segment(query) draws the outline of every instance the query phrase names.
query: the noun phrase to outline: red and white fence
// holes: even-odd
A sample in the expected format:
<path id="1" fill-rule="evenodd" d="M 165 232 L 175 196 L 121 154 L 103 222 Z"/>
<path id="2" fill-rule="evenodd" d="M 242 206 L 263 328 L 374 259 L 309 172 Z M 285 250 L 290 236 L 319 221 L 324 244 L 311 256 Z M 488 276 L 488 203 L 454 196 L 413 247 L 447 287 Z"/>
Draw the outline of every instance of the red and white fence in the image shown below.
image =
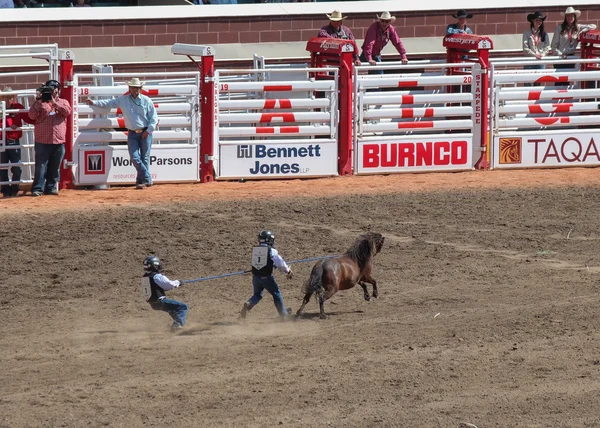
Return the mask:
<path id="1" fill-rule="evenodd" d="M 23 90 L 16 90 L 0 93 L 4 95 L 15 96 L 17 102 L 26 108 L 22 110 L 14 109 L 8 109 L 6 105 L 0 105 L 0 154 L 9 151 L 20 151 L 20 161 L 13 163 L 0 162 L 0 170 L 10 171 L 15 166 L 21 168 L 22 172 L 19 180 L 9 184 L 29 184 L 33 181 L 34 170 L 34 149 L 33 126 L 23 123 L 22 127 L 14 130 L 23 132 L 18 145 L 6 145 L 7 132 L 12 130 L 7 128 L 6 119 L 9 114 L 28 113 L 30 105 L 34 102 L 37 88 L 42 85 L 48 80 L 52 79 L 59 80 L 58 67 L 60 58 L 70 56 L 70 51 L 60 51 L 57 44 L 33 45 L 0 46 L 0 91 L 5 86 L 3 82 L 9 80 L 26 77 L 38 83 L 35 87 Z M 13 70 L 14 65 L 24 61 L 28 64 L 27 70 Z M 0 185 L 6 185 L 10 182 L 0 180 Z"/>
<path id="2" fill-rule="evenodd" d="M 475 106 L 476 101 L 481 103 L 481 68 L 478 64 L 467 63 L 460 65 L 469 74 L 459 75 L 445 75 L 444 69 L 457 64 L 439 64 L 425 62 L 406 65 L 400 63 L 372 66 L 360 66 L 355 68 L 354 79 L 355 124 L 354 129 L 355 159 L 355 174 L 370 174 L 472 169 L 482 156 L 481 113 Z M 455 93 L 451 91 L 466 84 L 468 91 Z M 387 74 L 362 74 L 379 70 Z"/>
<path id="3" fill-rule="evenodd" d="M 492 74 L 492 103 L 491 128 L 493 137 L 492 146 L 493 168 L 515 168 L 585 166 L 600 166 L 600 152 L 598 144 L 597 128 L 600 121 L 600 112 L 597 107 L 600 93 L 597 82 L 600 78 L 600 71 L 596 71 L 600 60 L 570 60 L 566 62 L 573 64 L 574 69 L 555 69 L 550 61 L 537 61 L 536 65 L 547 67 L 531 70 L 502 70 Z M 576 71 L 582 64 L 596 65 L 587 71 Z"/>
<path id="4" fill-rule="evenodd" d="M 134 184 L 136 171 L 130 163 L 121 111 L 88 107 L 83 100 L 123 95 L 128 89 L 124 81 L 135 76 L 147 81 L 143 91 L 154 101 L 159 117 L 152 148 L 151 171 L 155 182 L 314 177 L 334 175 L 466 170 L 491 166 L 495 168 L 554 167 L 574 165 L 600 165 L 600 152 L 595 143 L 600 116 L 598 111 L 600 64 L 598 58 L 533 60 L 489 60 L 490 41 L 478 36 L 453 37 L 444 41 L 452 54 L 446 63 L 423 62 L 393 63 L 354 67 L 352 60 L 354 45 L 328 39 L 314 39 L 306 45 L 311 54 L 311 67 L 286 65 L 271 67 L 256 59 L 257 68 L 246 70 L 214 70 L 213 47 L 175 44 L 172 53 L 200 57 L 199 72 L 115 74 L 107 67 L 97 67 L 102 73 L 72 75 L 72 57 L 63 59 L 58 78 L 64 83 L 63 95 L 71 96 L 74 114 L 68 131 L 73 143 L 67 145 L 61 185 Z M 574 69 L 554 68 L 555 63 L 576 65 Z M 336 67 L 327 66 L 334 55 L 340 55 Z M 468 56 L 463 42 L 471 44 Z M 530 64 L 547 68 L 529 69 Z M 46 74 L 52 76 L 53 65 Z M 19 94 L 34 93 L 33 89 Z"/>
<path id="5" fill-rule="evenodd" d="M 337 80 L 317 81 L 310 78 L 310 73 L 318 70 L 307 68 L 287 68 L 281 69 L 218 70 L 215 74 L 216 101 L 218 114 L 216 120 L 216 179 L 253 179 L 330 176 L 337 175 Z M 337 69 L 330 69 L 332 73 L 337 76 Z"/>
<path id="6" fill-rule="evenodd" d="M 75 185 L 124 184 L 135 184 L 136 171 L 131 163 L 127 147 L 127 130 L 120 109 L 101 108 L 87 105 L 83 102 L 88 98 L 95 99 L 120 96 L 129 92 L 125 81 L 134 76 L 146 81 L 142 93 L 152 99 L 158 115 L 158 124 L 153 135 L 152 147 L 150 159 L 150 169 L 154 182 L 199 181 L 199 165 L 200 129 L 199 98 L 200 76 L 198 72 L 182 72 L 178 73 L 106 73 L 101 76 L 121 80 L 113 86 L 93 86 L 83 83 L 98 77 L 98 74 L 78 74 L 74 76 L 74 98 L 73 155 L 72 169 Z"/>

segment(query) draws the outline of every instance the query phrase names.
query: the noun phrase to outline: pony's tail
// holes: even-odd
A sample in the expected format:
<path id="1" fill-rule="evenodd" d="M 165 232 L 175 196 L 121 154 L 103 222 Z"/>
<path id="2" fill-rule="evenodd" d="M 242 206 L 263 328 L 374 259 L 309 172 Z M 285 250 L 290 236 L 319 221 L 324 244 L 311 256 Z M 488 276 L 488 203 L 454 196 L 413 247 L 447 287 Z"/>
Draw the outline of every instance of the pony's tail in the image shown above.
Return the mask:
<path id="1" fill-rule="evenodd" d="M 304 284 L 302 288 L 302 293 L 305 294 L 310 293 L 314 293 L 321 294 L 323 291 L 322 283 L 323 269 L 322 263 L 318 263 L 318 264 L 314 266 L 312 270 L 309 278 Z"/>

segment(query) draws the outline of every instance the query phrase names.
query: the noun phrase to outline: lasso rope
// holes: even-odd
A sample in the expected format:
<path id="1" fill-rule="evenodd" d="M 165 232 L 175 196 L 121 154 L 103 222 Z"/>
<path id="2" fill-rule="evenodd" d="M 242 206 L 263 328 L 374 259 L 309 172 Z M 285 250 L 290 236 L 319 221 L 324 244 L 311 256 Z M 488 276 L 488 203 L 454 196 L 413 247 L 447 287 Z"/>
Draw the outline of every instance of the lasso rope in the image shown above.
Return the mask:
<path id="1" fill-rule="evenodd" d="M 190 283 L 209 280 L 233 276 L 246 274 L 251 272 L 251 270 L 244 270 L 246 271 L 241 271 L 212 276 L 204 277 L 181 281 L 184 283 Z M 288 264 L 293 264 L 297 263 L 313 261 L 326 259 L 330 258 L 337 257 L 337 255 L 329 255 L 331 256 L 326 256 L 309 258 L 296 260 L 288 262 Z"/>

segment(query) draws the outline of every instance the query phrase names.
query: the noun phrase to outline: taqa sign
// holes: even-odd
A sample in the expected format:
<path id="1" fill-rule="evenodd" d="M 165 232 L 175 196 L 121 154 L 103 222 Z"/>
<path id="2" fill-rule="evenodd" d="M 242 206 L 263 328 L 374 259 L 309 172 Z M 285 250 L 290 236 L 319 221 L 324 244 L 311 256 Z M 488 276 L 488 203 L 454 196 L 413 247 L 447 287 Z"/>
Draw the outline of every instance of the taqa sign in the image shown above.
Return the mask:
<path id="1" fill-rule="evenodd" d="M 416 142 L 412 141 L 367 143 L 362 144 L 359 152 L 361 169 L 365 172 L 369 170 L 388 170 L 392 171 L 406 168 L 413 169 L 466 169 L 471 167 L 471 140 L 448 140 L 446 141 L 434 141 Z"/>
<path id="2" fill-rule="evenodd" d="M 572 137 L 562 138 L 561 137 L 548 139 L 544 138 L 528 138 L 527 144 L 533 146 L 533 163 L 538 164 L 585 163 L 600 163 L 600 156 L 597 144 L 593 137 L 588 138 Z"/>
<path id="3" fill-rule="evenodd" d="M 494 161 L 495 167 L 528 167 L 600 165 L 600 139 L 597 134 L 587 133 L 574 135 L 562 134 L 556 134 L 551 137 L 524 137 L 517 135 L 494 138 L 495 149 L 494 154 Z"/>

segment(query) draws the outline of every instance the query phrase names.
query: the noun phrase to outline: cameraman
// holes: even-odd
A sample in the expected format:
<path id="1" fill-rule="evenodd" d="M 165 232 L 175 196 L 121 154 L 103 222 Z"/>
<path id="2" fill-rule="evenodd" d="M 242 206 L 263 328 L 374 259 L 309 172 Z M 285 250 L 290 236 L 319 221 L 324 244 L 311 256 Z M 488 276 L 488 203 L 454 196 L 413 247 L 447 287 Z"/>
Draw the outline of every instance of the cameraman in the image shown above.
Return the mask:
<path id="1" fill-rule="evenodd" d="M 32 191 L 32 196 L 37 197 L 43 194 L 50 195 L 58 195 L 58 186 L 60 175 L 60 166 L 65 153 L 65 148 L 67 119 L 71 112 L 71 107 L 66 100 L 59 98 L 59 93 L 61 86 L 57 80 L 50 80 L 37 90 L 36 100 L 29 110 L 29 117 L 35 121 L 34 127 L 35 141 L 35 170 Z"/>

